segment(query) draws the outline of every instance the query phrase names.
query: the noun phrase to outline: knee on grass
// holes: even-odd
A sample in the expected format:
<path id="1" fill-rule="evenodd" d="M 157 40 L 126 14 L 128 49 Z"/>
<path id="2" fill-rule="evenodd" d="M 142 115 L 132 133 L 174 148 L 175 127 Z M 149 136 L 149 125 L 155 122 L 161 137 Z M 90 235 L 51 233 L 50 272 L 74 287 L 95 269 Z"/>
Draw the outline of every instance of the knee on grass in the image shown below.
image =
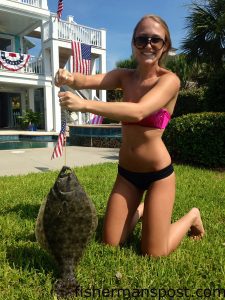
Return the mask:
<path id="1" fill-rule="evenodd" d="M 108 245 L 114 247 L 120 246 L 126 241 L 122 239 L 120 240 L 113 238 L 103 237 L 103 244 Z"/>
<path id="2" fill-rule="evenodd" d="M 155 247 L 146 247 L 148 248 L 142 247 L 141 252 L 142 250 L 142 254 L 143 256 L 156 257 L 154 258 L 164 257 L 168 256 L 170 254 L 170 250 L 169 252 L 168 247 L 157 248 Z"/>

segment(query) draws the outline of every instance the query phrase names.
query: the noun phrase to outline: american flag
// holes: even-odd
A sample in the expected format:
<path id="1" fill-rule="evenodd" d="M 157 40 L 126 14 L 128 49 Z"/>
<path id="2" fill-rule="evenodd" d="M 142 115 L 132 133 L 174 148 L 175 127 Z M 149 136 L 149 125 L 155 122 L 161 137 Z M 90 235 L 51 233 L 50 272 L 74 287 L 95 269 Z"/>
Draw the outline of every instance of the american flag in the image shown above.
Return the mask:
<path id="1" fill-rule="evenodd" d="M 58 0 L 58 5 L 57 14 L 58 20 L 61 18 L 63 9 L 63 0 Z"/>
<path id="2" fill-rule="evenodd" d="M 54 148 L 51 159 L 57 158 L 61 156 L 62 156 L 63 150 L 63 148 L 65 145 L 66 126 L 66 118 L 62 123 L 61 131 L 60 131 L 57 142 Z"/>
<path id="3" fill-rule="evenodd" d="M 72 49 L 74 72 L 78 72 L 83 74 L 88 75 L 91 73 L 91 46 L 79 42 L 73 41 L 72 42 Z"/>

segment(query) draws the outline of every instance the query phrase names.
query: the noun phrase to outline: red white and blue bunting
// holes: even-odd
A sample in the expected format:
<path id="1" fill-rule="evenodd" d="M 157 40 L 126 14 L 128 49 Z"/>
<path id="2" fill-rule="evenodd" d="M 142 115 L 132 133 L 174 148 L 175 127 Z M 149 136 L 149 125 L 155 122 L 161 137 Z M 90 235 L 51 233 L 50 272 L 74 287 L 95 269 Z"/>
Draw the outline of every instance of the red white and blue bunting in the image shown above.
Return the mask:
<path id="1" fill-rule="evenodd" d="M 5 68 L 11 71 L 17 71 L 23 68 L 27 63 L 31 55 L 27 54 L 16 53 L 12 52 L 0 51 L 0 62 L 3 66 Z"/>

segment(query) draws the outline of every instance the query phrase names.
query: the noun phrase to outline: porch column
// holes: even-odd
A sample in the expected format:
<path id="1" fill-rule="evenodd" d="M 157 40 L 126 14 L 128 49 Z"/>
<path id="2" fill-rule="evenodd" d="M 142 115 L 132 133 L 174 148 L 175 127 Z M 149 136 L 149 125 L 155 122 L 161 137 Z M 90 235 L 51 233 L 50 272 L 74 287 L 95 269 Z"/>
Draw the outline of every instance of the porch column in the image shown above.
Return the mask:
<path id="1" fill-rule="evenodd" d="M 100 58 L 99 69 L 100 73 L 106 73 L 106 51 L 103 51 L 100 56 Z M 100 90 L 99 92 L 99 96 L 102 101 L 106 102 L 106 90 Z"/>
<path id="2" fill-rule="evenodd" d="M 26 93 L 27 92 L 23 91 L 21 93 L 21 107 L 22 115 L 24 115 L 26 111 L 27 107 L 26 106 Z"/>
<path id="3" fill-rule="evenodd" d="M 42 55 L 43 57 L 43 65 L 44 75 L 47 76 L 52 76 L 52 75 L 51 71 L 52 73 L 51 60 L 51 49 L 49 48 L 45 48 L 45 43 L 43 43 Z"/>
<path id="4" fill-rule="evenodd" d="M 53 115 L 53 111 L 52 102 L 53 104 L 52 97 L 52 87 L 50 86 L 45 86 L 44 89 L 44 102 L 45 120 L 45 130 L 48 131 L 52 131 L 54 130 Z"/>
<path id="5" fill-rule="evenodd" d="M 96 58 L 92 58 L 92 68 L 91 73 L 92 75 L 96 74 Z M 96 95 L 96 90 L 91 89 L 90 92 L 91 99 L 95 99 L 94 98 Z"/>
<path id="6" fill-rule="evenodd" d="M 43 9 L 48 9 L 47 0 L 40 0 L 40 7 Z"/>
<path id="7" fill-rule="evenodd" d="M 59 68 L 59 55 L 58 34 L 58 21 L 57 21 L 52 18 L 51 19 L 52 30 L 51 51 L 51 60 L 52 86 L 52 102 L 53 118 L 53 122 L 54 126 L 53 127 L 56 132 L 60 132 L 61 126 L 61 108 L 60 108 L 58 96 L 59 88 L 54 85 L 54 77 Z"/>
<path id="8" fill-rule="evenodd" d="M 29 105 L 29 109 L 31 109 L 34 113 L 34 108 L 35 110 L 34 105 L 34 89 L 33 88 L 29 88 L 28 91 L 28 95 Z"/>
<path id="9" fill-rule="evenodd" d="M 53 116 L 54 130 L 57 132 L 59 132 L 61 128 L 61 109 L 59 104 L 59 100 L 58 96 L 59 88 L 54 85 L 54 77 L 59 68 L 59 55 L 58 42 L 54 40 L 52 42 L 51 50 L 52 56 L 51 54 L 52 60 L 52 94 L 53 100 L 52 98 L 53 108 L 52 106 L 53 112 Z"/>

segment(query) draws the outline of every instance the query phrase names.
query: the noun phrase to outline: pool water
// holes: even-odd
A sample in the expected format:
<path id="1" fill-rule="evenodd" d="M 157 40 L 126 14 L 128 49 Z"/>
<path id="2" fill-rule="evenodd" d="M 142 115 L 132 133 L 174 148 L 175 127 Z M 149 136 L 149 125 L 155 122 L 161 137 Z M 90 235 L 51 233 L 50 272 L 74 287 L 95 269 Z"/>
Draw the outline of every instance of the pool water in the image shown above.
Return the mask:
<path id="1" fill-rule="evenodd" d="M 37 141 L 34 141 L 30 140 L 32 141 L 0 141 L 0 150 L 7 150 L 20 149 L 37 148 L 52 148 L 55 146 L 56 142 Z"/>

